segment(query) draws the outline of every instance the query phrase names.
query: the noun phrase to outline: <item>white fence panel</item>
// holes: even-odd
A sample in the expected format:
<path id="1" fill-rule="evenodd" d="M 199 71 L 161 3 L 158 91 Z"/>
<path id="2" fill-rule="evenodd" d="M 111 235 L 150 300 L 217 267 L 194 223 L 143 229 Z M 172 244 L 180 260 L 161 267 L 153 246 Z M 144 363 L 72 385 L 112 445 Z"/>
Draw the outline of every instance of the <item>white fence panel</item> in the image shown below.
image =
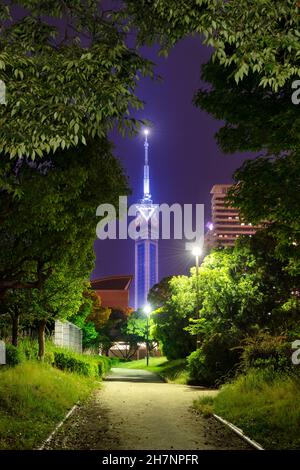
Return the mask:
<path id="1" fill-rule="evenodd" d="M 55 325 L 54 342 L 56 346 L 65 347 L 79 353 L 82 353 L 82 330 L 78 327 L 72 323 L 67 321 L 63 322 L 59 320 L 55 321 Z"/>

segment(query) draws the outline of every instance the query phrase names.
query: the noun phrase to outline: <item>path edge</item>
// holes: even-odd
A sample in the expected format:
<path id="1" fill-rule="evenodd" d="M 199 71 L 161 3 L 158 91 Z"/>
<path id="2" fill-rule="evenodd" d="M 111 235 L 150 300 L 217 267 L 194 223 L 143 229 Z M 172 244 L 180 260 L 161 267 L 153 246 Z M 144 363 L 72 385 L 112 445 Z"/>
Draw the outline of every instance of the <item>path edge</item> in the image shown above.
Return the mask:
<path id="1" fill-rule="evenodd" d="M 250 438 L 239 428 L 233 424 L 216 414 L 212 414 L 215 419 L 231 429 L 233 431 L 240 437 L 245 441 L 248 443 L 257 450 L 265 450 L 260 444 Z"/>
<path id="2" fill-rule="evenodd" d="M 77 402 L 67 413 L 63 419 L 61 420 L 43 443 L 37 450 L 40 451 L 44 450 L 47 444 L 49 444 L 54 436 L 57 432 L 58 430 L 65 422 L 74 412 L 78 407 L 79 406 L 79 402 Z"/>

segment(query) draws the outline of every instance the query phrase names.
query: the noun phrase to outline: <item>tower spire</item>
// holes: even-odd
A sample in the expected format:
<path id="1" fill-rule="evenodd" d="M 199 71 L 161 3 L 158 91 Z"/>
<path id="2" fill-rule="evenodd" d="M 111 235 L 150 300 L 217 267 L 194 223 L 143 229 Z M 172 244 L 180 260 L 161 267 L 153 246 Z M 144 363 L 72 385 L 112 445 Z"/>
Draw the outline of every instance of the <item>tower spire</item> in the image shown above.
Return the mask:
<path id="1" fill-rule="evenodd" d="M 149 164 L 148 157 L 149 144 L 148 140 L 148 136 L 149 132 L 146 128 L 144 132 L 145 137 L 144 146 L 145 152 L 144 173 L 144 188 L 143 201 L 149 201 L 151 200 L 150 187 Z"/>
<path id="2" fill-rule="evenodd" d="M 135 244 L 135 309 L 144 307 L 147 302 L 148 293 L 152 286 L 158 282 L 158 246 L 159 224 L 159 206 L 152 202 L 150 191 L 149 162 L 148 158 L 149 144 L 148 140 L 149 130 L 144 128 L 144 167 L 143 190 L 143 197 L 136 206 L 137 212 L 137 216 L 135 222 L 138 229 L 136 233 Z"/>

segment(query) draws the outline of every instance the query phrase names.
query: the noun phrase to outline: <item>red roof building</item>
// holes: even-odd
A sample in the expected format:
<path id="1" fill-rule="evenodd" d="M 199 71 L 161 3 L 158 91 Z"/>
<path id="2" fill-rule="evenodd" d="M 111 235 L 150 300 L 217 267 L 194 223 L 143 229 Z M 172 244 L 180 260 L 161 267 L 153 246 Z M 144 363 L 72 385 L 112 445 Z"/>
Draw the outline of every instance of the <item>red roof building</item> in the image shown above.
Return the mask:
<path id="1" fill-rule="evenodd" d="M 129 307 L 129 289 L 132 281 L 133 275 L 123 275 L 121 276 L 114 276 L 98 279 L 91 281 L 91 288 L 96 291 L 97 295 L 101 298 L 101 306 L 124 311 L 128 311 Z"/>

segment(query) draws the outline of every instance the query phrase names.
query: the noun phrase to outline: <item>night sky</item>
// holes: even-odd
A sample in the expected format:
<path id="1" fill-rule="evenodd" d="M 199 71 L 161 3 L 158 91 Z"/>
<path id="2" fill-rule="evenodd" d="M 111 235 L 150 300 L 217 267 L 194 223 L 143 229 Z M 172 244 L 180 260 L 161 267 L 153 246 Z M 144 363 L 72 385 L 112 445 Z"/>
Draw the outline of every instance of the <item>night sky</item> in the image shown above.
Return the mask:
<path id="1" fill-rule="evenodd" d="M 156 73 L 162 77 L 162 81 L 142 80 L 137 91 L 138 96 L 145 102 L 144 110 L 135 115 L 139 118 L 151 120 L 153 126 L 150 132 L 150 151 L 149 156 L 152 199 L 154 203 L 205 203 L 205 221 L 210 220 L 210 190 L 214 183 L 231 183 L 233 173 L 249 155 L 236 155 L 223 154 L 217 146 L 214 136 L 221 124 L 192 104 L 193 95 L 201 85 L 200 74 L 201 64 L 206 63 L 210 56 L 210 50 L 201 44 L 200 38 L 189 38 L 180 42 L 171 52 L 168 58 L 158 57 L 156 47 L 144 49 L 142 54 L 156 63 Z M 134 274 L 134 242 L 130 240 L 97 240 L 95 244 L 96 258 L 96 268 L 91 277 L 97 277 L 120 274 Z M 133 195 L 129 200 L 130 205 L 142 197 L 143 183 L 143 162 L 144 156 L 143 135 L 132 138 L 123 138 L 115 133 L 111 136 L 115 146 L 115 154 L 119 157 L 128 176 Z M 185 248 L 185 241 L 160 240 L 159 245 L 159 278 L 170 275 L 187 273 L 193 262 L 191 255 Z M 133 304 L 133 288 L 131 294 L 131 304 Z"/>
<path id="2" fill-rule="evenodd" d="M 217 146 L 214 136 L 221 124 L 192 104 L 193 95 L 201 86 L 201 65 L 209 60 L 211 50 L 201 44 L 200 38 L 186 38 L 171 50 L 168 58 L 158 57 L 158 47 L 142 48 L 142 55 L 156 63 L 155 73 L 162 77 L 162 81 L 147 79 L 142 79 L 136 92 L 140 99 L 145 103 L 144 110 L 135 113 L 135 117 L 153 122 L 149 138 L 150 148 L 149 154 L 151 194 L 154 203 L 205 204 L 205 222 L 210 221 L 210 190 L 214 183 L 231 183 L 233 173 L 249 155 L 224 155 Z M 96 267 L 91 278 L 121 274 L 134 274 L 134 242 L 130 240 L 95 240 Z M 143 166 L 144 158 L 143 135 L 132 138 L 123 138 L 116 132 L 110 136 L 115 145 L 115 154 L 120 160 L 129 179 L 132 195 L 129 199 L 129 204 L 136 202 L 142 197 L 143 185 Z M 159 278 L 176 274 L 186 274 L 193 263 L 193 258 L 185 248 L 185 241 L 161 240 L 159 244 Z M 18 7 L 14 9 L 14 18 L 19 19 L 24 15 L 25 9 Z M 133 288 L 131 294 L 131 304 L 133 304 Z M 55 20 L 54 24 L 59 26 L 61 22 Z M 95 228 L 99 219 L 95 218 Z"/>

